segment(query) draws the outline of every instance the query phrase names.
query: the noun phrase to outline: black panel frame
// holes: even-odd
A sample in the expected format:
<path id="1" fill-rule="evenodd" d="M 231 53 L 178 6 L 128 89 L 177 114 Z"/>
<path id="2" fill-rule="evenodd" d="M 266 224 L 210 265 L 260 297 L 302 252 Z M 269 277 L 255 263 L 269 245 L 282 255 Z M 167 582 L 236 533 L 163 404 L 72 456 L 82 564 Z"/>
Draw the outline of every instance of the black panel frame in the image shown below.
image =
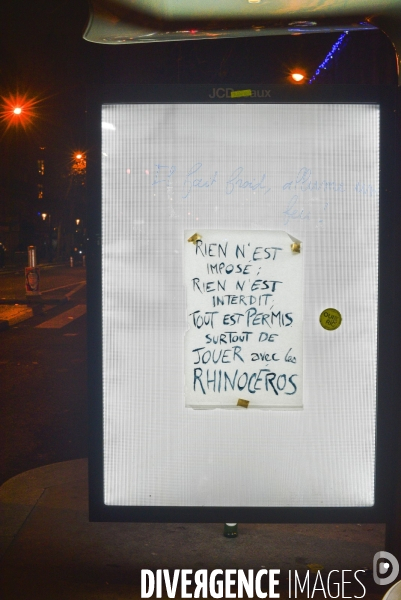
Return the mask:
<path id="1" fill-rule="evenodd" d="M 386 516 L 394 513 L 397 477 L 395 456 L 400 429 L 400 411 L 398 393 L 401 381 L 401 367 L 397 364 L 400 355 L 401 319 L 397 318 L 401 275 L 398 263 L 398 249 L 401 238 L 401 211 L 397 201 L 397 161 L 396 124 L 397 88 L 389 86 L 318 85 L 226 85 L 181 85 L 115 86 L 91 90 L 88 99 L 88 151 L 87 156 L 88 224 L 87 279 L 88 287 L 88 329 L 89 439 L 89 504 L 91 521 L 162 522 L 322 523 L 327 522 L 386 522 Z M 371 507 L 239 507 L 111 506 L 104 504 L 103 493 L 102 321 L 101 244 L 101 104 L 153 103 L 331 103 L 376 103 L 380 105 L 380 191 L 379 214 L 379 290 L 378 323 L 377 404 L 377 430 L 375 481 L 375 505 Z M 230 98 L 230 90 L 255 90 L 254 97 Z"/>

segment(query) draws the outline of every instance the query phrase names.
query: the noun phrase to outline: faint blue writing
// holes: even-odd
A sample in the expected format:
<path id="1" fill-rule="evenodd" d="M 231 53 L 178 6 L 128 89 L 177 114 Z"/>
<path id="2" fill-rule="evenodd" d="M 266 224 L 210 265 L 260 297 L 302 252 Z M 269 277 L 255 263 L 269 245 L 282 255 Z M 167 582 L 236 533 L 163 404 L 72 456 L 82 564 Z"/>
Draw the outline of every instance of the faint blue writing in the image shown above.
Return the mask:
<path id="1" fill-rule="evenodd" d="M 343 192 L 345 188 L 344 184 L 333 181 L 325 180 L 327 179 L 320 180 L 312 178 L 312 172 L 310 168 L 302 167 L 294 180 L 289 181 L 283 185 L 283 190 L 302 191 L 302 192 L 311 191 L 322 191 Z"/>
<path id="2" fill-rule="evenodd" d="M 199 172 L 202 167 L 202 163 L 198 162 L 191 167 L 188 172 L 184 180 L 183 185 L 183 193 L 182 198 L 186 199 L 194 188 L 210 188 L 217 180 L 217 176 L 218 172 L 216 170 L 213 175 L 209 177 L 199 177 L 200 173 Z M 196 178 L 195 175 L 199 175 Z"/>
<path id="3" fill-rule="evenodd" d="M 289 201 L 287 207 L 283 212 L 284 216 L 284 224 L 286 225 L 292 220 L 310 220 L 310 212 L 305 213 L 304 208 L 299 209 L 297 205 L 298 203 L 298 196 L 294 195 Z"/>
<path id="4" fill-rule="evenodd" d="M 370 184 L 360 183 L 362 182 L 357 182 L 354 189 L 358 193 L 372 197 L 377 196 L 378 192 L 375 188 L 375 187 Z"/>
<path id="5" fill-rule="evenodd" d="M 265 194 L 271 189 L 266 186 L 266 174 L 264 174 L 258 178 L 255 177 L 251 179 L 248 179 L 242 175 L 244 170 L 243 167 L 239 167 L 232 172 L 227 181 L 225 189 L 227 195 L 231 195 L 235 188 L 242 189 L 250 189 L 254 191 L 259 190 L 265 190 Z"/>
<path id="6" fill-rule="evenodd" d="M 152 185 L 157 185 L 166 182 L 167 186 L 171 185 L 171 178 L 173 174 L 177 171 L 175 166 L 168 166 L 156 164 L 156 173 L 153 180 Z"/>

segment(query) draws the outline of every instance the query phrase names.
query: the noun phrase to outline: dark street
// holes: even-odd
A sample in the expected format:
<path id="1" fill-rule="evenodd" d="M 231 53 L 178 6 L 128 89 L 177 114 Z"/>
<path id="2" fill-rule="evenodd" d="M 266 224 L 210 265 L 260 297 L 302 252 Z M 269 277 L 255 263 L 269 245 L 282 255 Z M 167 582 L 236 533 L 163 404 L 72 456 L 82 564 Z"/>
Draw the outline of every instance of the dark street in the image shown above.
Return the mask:
<path id="1" fill-rule="evenodd" d="M 19 323 L 0 333 L 0 359 L 1 401 L 0 416 L 2 431 L 0 444 L 1 466 L 1 483 L 13 476 L 26 470 L 55 462 L 79 458 L 87 456 L 86 339 L 86 314 L 75 318 L 67 313 L 77 306 L 84 307 L 77 312 L 86 311 L 86 288 L 81 285 L 85 278 L 85 270 L 81 267 L 71 269 L 63 265 L 41 270 L 43 274 L 42 286 L 45 309 L 43 313 Z M 23 298 L 23 273 L 0 274 L 0 296 L 9 298 L 13 294 Z M 47 304 L 46 298 L 59 299 L 78 287 L 66 303 Z M 43 326 L 58 315 L 61 320 L 55 326 L 47 328 Z"/>

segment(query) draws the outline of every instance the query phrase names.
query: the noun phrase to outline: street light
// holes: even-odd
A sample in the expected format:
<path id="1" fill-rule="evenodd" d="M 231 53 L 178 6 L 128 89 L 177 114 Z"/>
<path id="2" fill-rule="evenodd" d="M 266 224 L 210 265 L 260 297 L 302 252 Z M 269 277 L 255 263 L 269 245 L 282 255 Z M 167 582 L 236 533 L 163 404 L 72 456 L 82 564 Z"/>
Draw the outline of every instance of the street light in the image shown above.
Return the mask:
<path id="1" fill-rule="evenodd" d="M 72 169 L 73 174 L 78 175 L 85 175 L 86 171 L 86 157 L 85 153 L 81 151 L 73 152 Z"/>
<path id="2" fill-rule="evenodd" d="M 304 83 L 306 76 L 306 74 L 304 70 L 300 69 L 294 69 L 290 74 L 289 78 L 291 82 L 291 83 L 300 84 Z"/>
<path id="3" fill-rule="evenodd" d="M 38 115 L 36 108 L 40 101 L 38 98 L 28 96 L 28 94 L 21 94 L 17 92 L 16 94 L 10 94 L 6 96 L 1 96 L 0 111 L 0 121 L 6 124 L 6 130 L 13 126 L 27 128 L 32 125 L 33 121 Z"/>
<path id="4" fill-rule="evenodd" d="M 303 80 L 305 76 L 303 74 L 299 73 L 292 73 L 291 76 L 294 81 L 298 83 L 302 81 Z"/>

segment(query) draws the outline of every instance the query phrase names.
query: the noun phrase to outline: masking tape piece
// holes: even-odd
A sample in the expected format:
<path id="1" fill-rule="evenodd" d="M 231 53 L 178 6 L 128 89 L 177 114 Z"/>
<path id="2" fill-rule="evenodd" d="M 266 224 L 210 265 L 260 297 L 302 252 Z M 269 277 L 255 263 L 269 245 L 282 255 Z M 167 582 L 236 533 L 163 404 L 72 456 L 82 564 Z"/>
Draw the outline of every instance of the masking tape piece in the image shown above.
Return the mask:
<path id="1" fill-rule="evenodd" d="M 191 242 L 195 245 L 196 243 L 196 241 L 200 240 L 202 236 L 200 234 L 196 233 L 195 233 L 186 241 Z"/>
<path id="2" fill-rule="evenodd" d="M 244 399 L 238 399 L 237 406 L 243 407 L 244 408 L 248 408 L 249 403 L 250 402 Z"/>

